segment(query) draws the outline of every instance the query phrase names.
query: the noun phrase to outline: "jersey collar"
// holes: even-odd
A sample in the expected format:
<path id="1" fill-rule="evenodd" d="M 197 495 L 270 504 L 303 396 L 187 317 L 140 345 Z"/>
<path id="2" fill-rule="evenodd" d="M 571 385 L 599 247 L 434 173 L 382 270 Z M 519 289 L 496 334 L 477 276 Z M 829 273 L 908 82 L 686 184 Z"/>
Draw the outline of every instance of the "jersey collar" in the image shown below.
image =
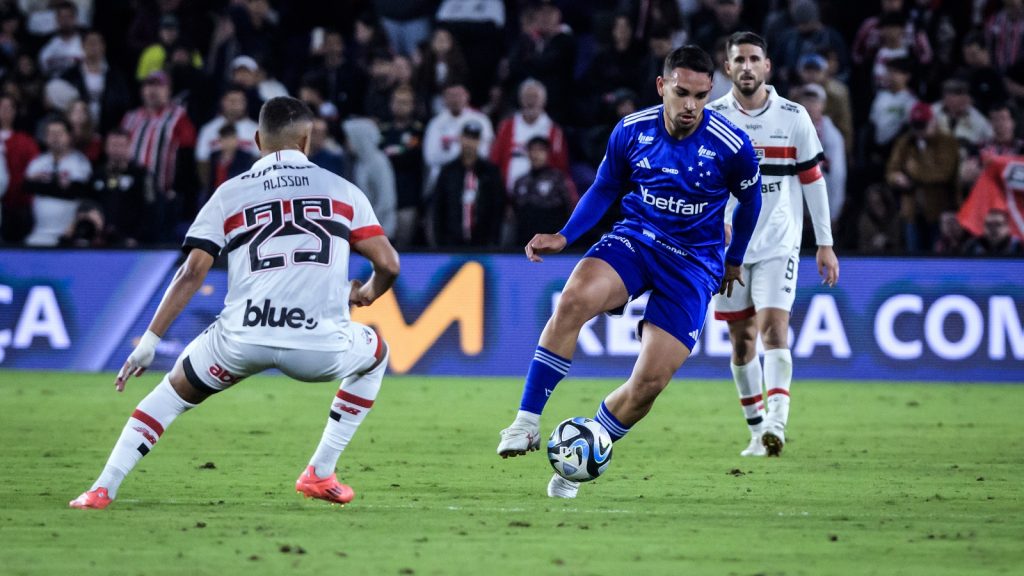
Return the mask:
<path id="1" fill-rule="evenodd" d="M 296 164 L 306 164 L 310 163 L 307 157 L 301 152 L 297 150 L 293 150 L 289 149 L 271 153 L 257 160 L 253 165 L 253 169 L 268 167 L 276 163 L 286 162 Z"/>
<path id="2" fill-rule="evenodd" d="M 776 95 L 776 91 L 772 85 L 765 85 L 768 97 L 763 108 L 753 114 L 749 113 L 741 107 L 730 88 L 729 94 L 728 92 L 731 105 L 737 110 L 746 115 L 752 117 L 757 117 L 767 112 L 771 107 Z"/>

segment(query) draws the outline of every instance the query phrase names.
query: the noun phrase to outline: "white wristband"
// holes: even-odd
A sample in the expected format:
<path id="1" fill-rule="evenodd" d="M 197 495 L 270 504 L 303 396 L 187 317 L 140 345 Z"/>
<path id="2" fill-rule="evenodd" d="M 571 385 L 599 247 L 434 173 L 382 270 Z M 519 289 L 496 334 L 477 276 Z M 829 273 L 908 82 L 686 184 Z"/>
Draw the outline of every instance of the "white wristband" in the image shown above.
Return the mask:
<path id="1" fill-rule="evenodd" d="M 157 344 L 161 341 L 161 338 L 151 331 L 147 330 L 140 340 L 139 345 L 140 347 L 144 346 L 148 347 L 155 348 Z"/>

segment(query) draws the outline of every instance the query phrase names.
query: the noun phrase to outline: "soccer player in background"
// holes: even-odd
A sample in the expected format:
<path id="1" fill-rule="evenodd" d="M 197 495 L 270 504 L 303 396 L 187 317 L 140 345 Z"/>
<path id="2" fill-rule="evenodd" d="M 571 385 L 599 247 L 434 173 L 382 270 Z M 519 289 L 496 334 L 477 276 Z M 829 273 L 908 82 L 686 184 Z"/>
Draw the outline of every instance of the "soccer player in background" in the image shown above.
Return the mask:
<path id="1" fill-rule="evenodd" d="M 804 217 L 803 202 L 807 202 L 818 247 L 816 259 L 818 271 L 826 285 L 835 286 L 839 276 L 839 264 L 834 252 L 826 185 L 818 164 L 824 155 L 812 121 L 804 107 L 782 97 L 764 82 L 772 67 L 763 38 L 751 32 L 737 32 L 728 39 L 726 69 L 734 84 L 730 93 L 711 103 L 708 109 L 721 114 L 746 131 L 760 158 L 762 210 L 744 259 L 747 282 L 729 296 L 717 295 L 715 318 L 727 321 L 733 350 L 731 368 L 752 439 L 741 456 L 778 456 L 783 448 L 789 411 L 792 359 L 788 344 L 789 320 L 795 294 Z M 756 340 L 759 334 L 765 350 L 763 369 L 757 353 Z M 762 377 L 764 384 L 766 401 L 762 401 Z"/>
<path id="2" fill-rule="evenodd" d="M 690 354 L 704 324 L 708 304 L 714 292 L 732 292 L 734 282 L 742 283 L 742 259 L 760 209 L 760 177 L 754 149 L 745 134 L 718 114 L 704 109 L 710 93 L 715 66 L 710 57 L 697 46 L 685 46 L 669 52 L 655 86 L 664 103 L 626 116 L 615 126 L 595 181 L 560 232 L 535 235 L 524 248 L 529 260 L 540 263 L 542 255 L 558 253 L 594 226 L 622 193 L 623 219 L 583 256 L 569 278 L 554 312 L 543 331 L 526 377 L 520 408 L 514 422 L 502 432 L 497 451 L 502 457 L 521 455 L 540 447 L 540 416 L 550 393 L 569 370 L 581 327 L 597 314 L 622 308 L 631 300 L 650 290 L 645 314 L 638 330 L 642 330 L 641 350 L 630 378 L 602 401 L 595 418 L 616 442 L 650 411 L 654 401 Z M 724 242 L 723 213 L 731 192 L 741 202 L 734 214 L 735 235 L 723 261 Z M 549 497 L 575 498 L 579 485 L 556 474 L 547 485 Z"/>
<path id="3" fill-rule="evenodd" d="M 335 464 L 375 401 L 387 365 L 388 346 L 375 331 L 350 320 L 349 306 L 368 306 L 390 288 L 399 272 L 399 257 L 382 231 L 365 195 L 355 185 L 307 161 L 313 114 L 299 99 L 280 97 L 268 100 L 262 107 L 256 141 L 262 155 L 249 171 L 222 184 L 199 213 L 183 244 L 188 258 L 174 276 L 146 332 L 117 375 L 116 390 L 122 391 L 129 376 L 140 376 L 153 360 L 156 345 L 196 292 L 219 253 L 227 253 L 228 287 L 224 308 L 215 322 L 185 348 L 168 374 L 132 413 L 102 472 L 91 488 L 69 503 L 72 508 L 103 509 L 112 502 L 122 481 L 180 414 L 251 375 L 274 367 L 300 381 L 341 380 L 321 441 L 307 467 L 296 481 L 296 490 L 307 496 L 345 505 L 355 496 L 351 488 L 336 481 Z M 363 254 L 372 264 L 373 272 L 365 283 L 347 278 L 350 250 Z"/>

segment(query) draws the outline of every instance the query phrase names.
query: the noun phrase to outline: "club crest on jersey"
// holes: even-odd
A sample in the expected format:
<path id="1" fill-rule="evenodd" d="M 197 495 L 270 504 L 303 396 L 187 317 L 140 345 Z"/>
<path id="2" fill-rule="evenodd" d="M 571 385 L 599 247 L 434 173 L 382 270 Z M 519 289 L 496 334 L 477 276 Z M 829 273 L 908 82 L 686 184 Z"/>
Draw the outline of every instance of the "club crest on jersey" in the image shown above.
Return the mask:
<path id="1" fill-rule="evenodd" d="M 716 153 L 712 150 L 708 149 L 701 145 L 698 151 L 698 156 L 710 159 L 714 159 L 716 157 Z"/>
<path id="2" fill-rule="evenodd" d="M 651 144 L 654 140 L 654 136 L 641 133 L 638 136 L 637 140 L 638 144 L 643 145 Z"/>

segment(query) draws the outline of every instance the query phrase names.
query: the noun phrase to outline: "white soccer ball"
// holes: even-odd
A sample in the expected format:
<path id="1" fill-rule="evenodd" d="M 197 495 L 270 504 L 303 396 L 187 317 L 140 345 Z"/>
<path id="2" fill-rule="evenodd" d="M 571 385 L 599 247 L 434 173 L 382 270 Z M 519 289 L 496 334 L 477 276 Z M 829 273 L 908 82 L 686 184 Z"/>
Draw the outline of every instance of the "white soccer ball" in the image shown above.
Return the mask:
<path id="1" fill-rule="evenodd" d="M 612 441 L 608 433 L 601 424 L 589 418 L 575 417 L 562 422 L 553 430 L 548 443 L 548 456 L 550 464 L 559 475 L 569 480 L 583 482 L 594 480 L 606 470 L 610 462 L 612 454 Z"/>

